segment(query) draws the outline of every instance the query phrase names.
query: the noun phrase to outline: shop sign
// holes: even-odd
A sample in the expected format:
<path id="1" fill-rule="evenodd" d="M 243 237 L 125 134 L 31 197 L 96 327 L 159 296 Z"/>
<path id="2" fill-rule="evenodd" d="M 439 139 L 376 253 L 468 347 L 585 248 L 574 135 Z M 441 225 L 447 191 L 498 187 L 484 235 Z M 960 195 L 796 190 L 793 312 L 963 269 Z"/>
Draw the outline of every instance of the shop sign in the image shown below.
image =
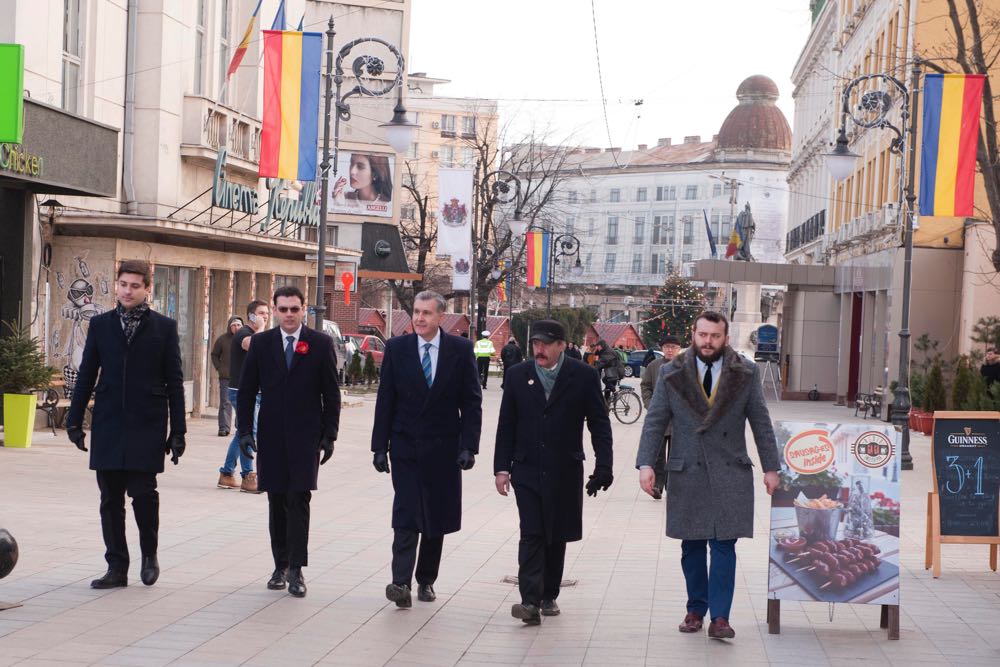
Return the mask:
<path id="1" fill-rule="evenodd" d="M 0 170 L 7 171 L 26 176 L 41 177 L 44 169 L 44 157 L 27 152 L 21 144 L 2 143 L 0 147 Z"/>
<path id="2" fill-rule="evenodd" d="M 259 209 L 258 196 L 256 188 L 232 182 L 225 179 L 224 169 L 228 152 L 226 147 L 221 147 L 218 152 L 214 173 L 212 188 L 212 205 L 218 207 L 250 214 L 255 214 Z"/>
<path id="3" fill-rule="evenodd" d="M 280 179 L 266 179 L 266 185 L 269 192 L 266 216 L 261 222 L 260 231 L 264 232 L 274 220 L 284 223 L 293 223 L 318 228 L 320 213 L 317 203 L 316 182 L 305 182 L 297 200 L 278 196 L 287 186 L 288 182 Z M 212 190 L 212 206 L 254 215 L 258 213 L 260 206 L 257 188 L 226 180 L 224 172 L 228 150 L 224 147 L 219 149 L 214 171 Z"/>

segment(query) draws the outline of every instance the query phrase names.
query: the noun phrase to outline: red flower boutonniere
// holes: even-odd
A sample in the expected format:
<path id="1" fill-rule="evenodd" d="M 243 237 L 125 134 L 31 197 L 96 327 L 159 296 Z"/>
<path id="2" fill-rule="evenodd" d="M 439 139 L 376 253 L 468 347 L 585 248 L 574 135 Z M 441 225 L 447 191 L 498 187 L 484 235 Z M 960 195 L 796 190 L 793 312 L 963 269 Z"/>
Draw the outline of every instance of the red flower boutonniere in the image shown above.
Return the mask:
<path id="1" fill-rule="evenodd" d="M 301 341 L 296 344 L 295 351 L 296 354 L 303 355 L 308 354 L 309 346 L 307 342 Z"/>

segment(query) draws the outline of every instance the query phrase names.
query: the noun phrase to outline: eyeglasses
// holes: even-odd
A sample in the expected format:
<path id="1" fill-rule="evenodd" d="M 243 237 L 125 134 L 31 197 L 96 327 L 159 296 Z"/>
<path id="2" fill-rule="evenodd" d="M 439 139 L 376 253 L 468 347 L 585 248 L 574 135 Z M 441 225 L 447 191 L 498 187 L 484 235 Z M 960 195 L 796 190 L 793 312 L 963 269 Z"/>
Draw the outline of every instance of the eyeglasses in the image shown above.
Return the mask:
<path id="1" fill-rule="evenodd" d="M 277 308 L 278 312 L 283 313 L 287 313 L 289 312 L 295 314 L 299 313 L 303 309 L 299 306 L 279 306 Z"/>

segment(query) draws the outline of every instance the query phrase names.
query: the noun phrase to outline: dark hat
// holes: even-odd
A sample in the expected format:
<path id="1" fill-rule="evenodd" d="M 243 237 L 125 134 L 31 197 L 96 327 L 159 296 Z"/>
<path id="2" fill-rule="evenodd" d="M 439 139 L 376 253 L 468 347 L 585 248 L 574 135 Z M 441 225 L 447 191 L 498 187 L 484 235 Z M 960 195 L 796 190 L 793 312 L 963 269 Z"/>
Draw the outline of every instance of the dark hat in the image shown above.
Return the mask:
<path id="1" fill-rule="evenodd" d="M 538 340 L 547 344 L 559 340 L 566 341 L 566 335 L 565 330 L 562 324 L 554 320 L 547 319 L 536 321 L 531 328 L 531 336 L 529 340 Z"/>
<path id="2" fill-rule="evenodd" d="M 662 337 L 660 341 L 660 345 L 661 347 L 669 344 L 680 345 L 682 344 L 677 336 L 667 335 Z"/>

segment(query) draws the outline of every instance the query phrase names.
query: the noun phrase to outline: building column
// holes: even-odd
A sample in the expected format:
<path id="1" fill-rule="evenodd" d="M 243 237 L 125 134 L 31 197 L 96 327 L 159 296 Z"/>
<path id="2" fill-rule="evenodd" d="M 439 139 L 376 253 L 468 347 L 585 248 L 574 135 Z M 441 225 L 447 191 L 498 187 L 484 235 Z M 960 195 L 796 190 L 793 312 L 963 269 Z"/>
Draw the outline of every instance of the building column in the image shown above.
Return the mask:
<path id="1" fill-rule="evenodd" d="M 204 333 L 200 335 L 194 335 L 192 367 L 192 411 L 191 415 L 193 419 L 201 417 L 203 407 L 207 404 L 206 399 L 207 394 L 206 387 L 208 379 L 206 371 L 206 364 L 208 352 L 208 340 Z M 209 270 L 208 266 L 201 266 L 198 275 L 198 280 L 192 312 L 192 316 L 197 318 L 194 332 L 209 332 Z"/>
<path id="2" fill-rule="evenodd" d="M 839 354 L 836 391 L 837 395 L 836 401 L 838 405 L 846 405 L 849 383 L 850 364 L 852 305 L 853 294 L 849 292 L 840 294 L 840 323 L 838 339 Z"/>
<path id="3" fill-rule="evenodd" d="M 0 188 L 0 208 L 3 212 L 3 219 L 0 223 L 0 321 L 16 322 L 25 327 L 31 321 L 33 280 L 31 274 L 33 253 L 33 195 L 26 190 Z"/>

